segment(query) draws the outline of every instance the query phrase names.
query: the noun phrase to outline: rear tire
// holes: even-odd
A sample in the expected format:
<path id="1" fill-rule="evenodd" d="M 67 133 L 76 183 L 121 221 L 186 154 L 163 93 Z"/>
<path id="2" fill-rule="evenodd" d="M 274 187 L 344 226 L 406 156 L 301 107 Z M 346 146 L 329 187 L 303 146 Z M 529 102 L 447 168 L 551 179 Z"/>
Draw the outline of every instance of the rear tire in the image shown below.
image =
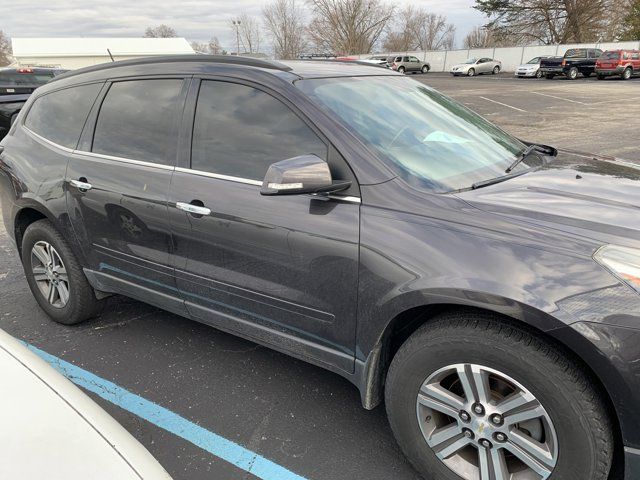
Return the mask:
<path id="1" fill-rule="evenodd" d="M 429 66 L 425 65 L 424 65 L 421 70 L 421 71 L 423 74 L 427 74 L 429 71 Z"/>
<path id="2" fill-rule="evenodd" d="M 579 72 L 579 70 L 575 67 L 571 67 L 567 74 L 567 76 L 570 80 L 574 80 L 577 79 Z"/>
<path id="3" fill-rule="evenodd" d="M 622 79 L 624 80 L 628 80 L 632 77 L 633 73 L 631 68 L 627 67 L 623 72 L 621 76 Z"/>
<path id="4" fill-rule="evenodd" d="M 497 66 L 493 68 L 492 74 L 494 74 L 494 75 L 499 73 L 500 72 L 500 68 L 501 67 Z"/>
<path id="5" fill-rule="evenodd" d="M 102 303 L 96 299 L 94 290 L 89 284 L 79 263 L 65 239 L 49 220 L 44 219 L 35 222 L 28 226 L 24 234 L 22 244 L 22 262 L 28 284 L 39 306 L 56 322 L 67 325 L 77 324 L 94 316 L 98 313 Z"/>
<path id="6" fill-rule="evenodd" d="M 587 372 L 565 355 L 562 350 L 522 328 L 491 315 L 469 311 L 444 314 L 422 326 L 405 342 L 392 360 L 385 385 L 385 400 L 389 421 L 398 443 L 415 468 L 426 478 L 442 480 L 478 480 L 482 456 L 496 474 L 502 459 L 509 471 L 496 478 L 507 478 L 519 467 L 533 468 L 534 462 L 516 461 L 514 442 L 519 443 L 522 434 L 529 442 L 532 437 L 549 451 L 545 471 L 538 477 L 550 480 L 607 480 L 612 463 L 614 441 L 611 422 L 605 404 Z M 490 401 L 482 405 L 478 387 L 487 385 Z M 512 419 L 515 412 L 531 412 L 526 421 Z M 522 398 L 528 407 L 514 407 L 513 398 Z M 499 390 L 510 382 L 517 390 Z M 458 441 L 469 442 L 466 447 L 454 446 Z M 499 438 L 500 429 L 506 432 L 504 441 Z M 445 393 L 445 397 L 430 394 L 437 391 Z M 450 405 L 448 414 L 441 413 Z M 434 398 L 455 399 L 443 401 Z M 493 420 L 497 411 L 499 420 Z M 468 473 L 471 464 L 473 474 Z"/>

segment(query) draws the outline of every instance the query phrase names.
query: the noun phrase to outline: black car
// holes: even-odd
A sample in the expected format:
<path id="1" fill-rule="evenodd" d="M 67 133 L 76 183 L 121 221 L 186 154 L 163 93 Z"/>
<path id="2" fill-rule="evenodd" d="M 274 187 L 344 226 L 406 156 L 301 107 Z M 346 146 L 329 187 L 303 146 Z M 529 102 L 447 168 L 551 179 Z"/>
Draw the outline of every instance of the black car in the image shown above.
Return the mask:
<path id="1" fill-rule="evenodd" d="M 562 75 L 574 81 L 581 73 L 584 77 L 588 77 L 595 72 L 596 62 L 599 57 L 603 53 L 601 49 L 593 48 L 578 48 L 567 50 L 563 57 L 550 57 L 541 59 L 540 70 L 547 79 L 553 79 L 555 76 Z"/>
<path id="2" fill-rule="evenodd" d="M 178 56 L 117 62 L 68 73 L 36 91 L 1 144 L 0 191 L 3 218 L 16 243 L 29 285 L 40 306 L 57 322 L 74 325 L 96 314 L 105 295 L 122 294 L 269 346 L 343 375 L 359 388 L 364 408 L 372 409 L 384 401 L 395 436 L 411 462 L 427 478 L 442 480 L 516 479 L 605 480 L 613 467 L 629 480 L 640 477 L 640 169 L 636 164 L 521 142 L 436 90 L 389 70 L 345 63 L 295 62 L 280 63 L 234 57 Z"/>
<path id="3" fill-rule="evenodd" d="M 0 95 L 0 140 L 6 135 L 21 109 L 30 95 L 26 94 L 21 94 L 15 95 Z"/>

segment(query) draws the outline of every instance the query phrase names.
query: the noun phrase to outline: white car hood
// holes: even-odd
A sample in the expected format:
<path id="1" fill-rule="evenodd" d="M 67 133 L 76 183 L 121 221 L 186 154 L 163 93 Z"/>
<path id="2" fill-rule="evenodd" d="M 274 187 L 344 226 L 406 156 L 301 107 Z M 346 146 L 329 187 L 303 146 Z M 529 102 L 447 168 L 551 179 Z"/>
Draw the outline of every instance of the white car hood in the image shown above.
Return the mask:
<path id="1" fill-rule="evenodd" d="M 476 64 L 456 64 L 451 67 L 453 69 L 461 69 L 468 68 L 475 65 Z"/>
<path id="2" fill-rule="evenodd" d="M 536 70 L 539 68 L 539 64 L 523 64 L 518 66 L 518 69 L 525 70 Z"/>
<path id="3" fill-rule="evenodd" d="M 171 479 L 166 472 L 144 447 L 110 416 L 74 385 L 42 360 L 0 329 L 0 420 L 2 443 L 0 450 L 0 478 L 7 479 L 87 480 Z"/>

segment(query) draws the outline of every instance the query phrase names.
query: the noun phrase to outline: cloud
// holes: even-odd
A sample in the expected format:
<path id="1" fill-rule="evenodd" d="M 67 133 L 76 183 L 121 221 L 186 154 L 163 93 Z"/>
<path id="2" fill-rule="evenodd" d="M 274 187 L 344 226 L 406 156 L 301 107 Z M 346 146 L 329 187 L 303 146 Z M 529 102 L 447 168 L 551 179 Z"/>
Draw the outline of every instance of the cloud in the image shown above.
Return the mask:
<path id="1" fill-rule="evenodd" d="M 269 2 L 257 0 L 211 1 L 198 0 L 174 1 L 170 2 L 159 0 L 105 0 L 93 3 L 82 0 L 31 0 L 27 2 L 8 2 L 3 6 L 0 28 L 8 35 L 18 37 L 125 36 L 140 37 L 147 26 L 155 26 L 163 23 L 172 26 L 180 35 L 190 40 L 205 41 L 216 35 L 227 50 L 234 50 L 235 36 L 229 21 L 242 12 L 260 17 L 263 5 Z M 455 0 L 446 2 L 426 0 L 420 3 L 435 13 L 446 15 L 452 23 L 456 24 L 458 43 L 473 26 L 483 23 L 483 16 L 472 8 L 473 0 Z M 400 0 L 399 4 L 409 4 L 412 0 Z"/>

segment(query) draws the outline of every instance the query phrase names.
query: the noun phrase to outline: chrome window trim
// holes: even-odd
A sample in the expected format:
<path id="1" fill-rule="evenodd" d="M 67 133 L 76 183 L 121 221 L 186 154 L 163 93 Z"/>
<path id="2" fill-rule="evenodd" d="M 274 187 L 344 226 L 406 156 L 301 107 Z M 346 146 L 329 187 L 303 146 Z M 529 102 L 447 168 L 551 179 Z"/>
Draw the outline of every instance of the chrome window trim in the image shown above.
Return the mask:
<path id="1" fill-rule="evenodd" d="M 23 123 L 22 127 L 27 133 L 47 144 L 64 151 L 68 153 L 73 153 L 74 151 L 73 149 L 60 145 L 38 134 L 25 125 Z"/>
<path id="2" fill-rule="evenodd" d="M 193 174 L 195 175 L 208 177 L 223 180 L 231 181 L 236 183 L 240 183 L 252 185 L 257 186 L 262 186 L 262 181 L 232 176 L 208 172 L 192 169 L 180 167 L 176 167 L 176 171 L 183 173 Z"/>
<path id="3" fill-rule="evenodd" d="M 120 157 L 102 154 L 93 152 L 89 152 L 81 150 L 74 150 L 73 153 L 75 154 L 108 160 L 124 163 L 126 163 L 160 169 L 165 170 L 173 171 L 176 167 L 168 165 L 144 161 L 131 159 Z"/>
<path id="4" fill-rule="evenodd" d="M 262 186 L 262 181 L 214 173 L 180 167 L 176 167 L 174 171 L 178 172 L 190 174 L 228 181 L 256 186 Z M 359 197 L 351 196 L 329 195 L 329 198 L 336 200 L 360 204 L 361 200 Z"/>

